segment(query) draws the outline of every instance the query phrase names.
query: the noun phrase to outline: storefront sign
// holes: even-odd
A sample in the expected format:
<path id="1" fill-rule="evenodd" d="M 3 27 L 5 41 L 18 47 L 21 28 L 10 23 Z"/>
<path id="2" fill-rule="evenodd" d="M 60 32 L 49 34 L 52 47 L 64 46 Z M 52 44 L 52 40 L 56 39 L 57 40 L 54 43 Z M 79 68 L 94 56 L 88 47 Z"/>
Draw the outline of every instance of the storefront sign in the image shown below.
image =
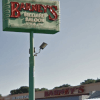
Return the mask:
<path id="1" fill-rule="evenodd" d="M 45 91 L 45 97 L 53 96 L 64 95 L 73 95 L 77 94 L 84 93 L 84 86 L 80 86 L 80 87 L 66 88 L 67 89 L 55 90 Z"/>
<path id="2" fill-rule="evenodd" d="M 3 31 L 7 31 L 24 32 L 28 32 L 33 31 L 35 33 L 40 33 L 53 34 L 57 32 L 59 32 L 59 8 L 60 10 L 59 5 L 59 1 L 42 0 L 2 0 L 3 4 Z"/>
<path id="3" fill-rule="evenodd" d="M 23 96 L 18 96 L 12 97 L 12 100 L 19 99 L 29 99 L 29 95 L 25 95 Z"/>

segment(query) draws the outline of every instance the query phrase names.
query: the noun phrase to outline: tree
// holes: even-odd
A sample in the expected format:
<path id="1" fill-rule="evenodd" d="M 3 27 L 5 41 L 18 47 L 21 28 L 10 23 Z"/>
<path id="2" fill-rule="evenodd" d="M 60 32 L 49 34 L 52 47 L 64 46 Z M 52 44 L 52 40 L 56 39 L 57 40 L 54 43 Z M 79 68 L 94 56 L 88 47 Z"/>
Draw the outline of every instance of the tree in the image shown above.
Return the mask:
<path id="1" fill-rule="evenodd" d="M 16 91 L 17 90 L 12 90 L 10 91 L 11 95 L 17 94 Z"/>
<path id="2" fill-rule="evenodd" d="M 23 86 L 18 89 L 11 90 L 10 93 L 11 95 L 23 93 L 29 93 L 29 87 L 27 86 Z M 49 90 L 47 88 L 43 88 L 39 89 L 40 88 L 35 88 L 36 93 L 38 91 L 42 91 Z"/>
<path id="3" fill-rule="evenodd" d="M 35 88 L 36 93 L 38 91 L 42 91 L 49 90 L 47 88 L 43 88 L 39 89 L 40 88 Z"/>
<path id="4" fill-rule="evenodd" d="M 25 86 L 21 86 L 23 87 L 20 87 L 18 92 L 21 93 L 28 93 L 29 91 L 29 87 Z"/>
<path id="5" fill-rule="evenodd" d="M 100 82 L 100 79 L 96 78 L 98 79 L 94 82 L 97 82 L 95 83 Z"/>
<path id="6" fill-rule="evenodd" d="M 35 92 L 40 91 L 40 89 L 39 88 L 35 88 Z"/>
<path id="7" fill-rule="evenodd" d="M 12 90 L 10 91 L 11 95 L 16 94 L 24 93 L 28 93 L 29 91 L 29 87 L 25 86 L 23 86 L 18 89 Z"/>
<path id="8" fill-rule="evenodd" d="M 64 84 L 60 87 L 68 87 L 72 85 L 66 84 Z"/>
<path id="9" fill-rule="evenodd" d="M 47 88 L 41 88 L 40 91 L 42 91 L 49 90 Z"/>
<path id="10" fill-rule="evenodd" d="M 67 84 L 63 84 L 63 85 L 56 87 L 55 87 L 52 89 L 56 89 L 64 87 L 68 87 L 72 85 Z"/>
<path id="11" fill-rule="evenodd" d="M 1 97 L 2 97 L 1 93 L 0 96 Z"/>
<path id="12" fill-rule="evenodd" d="M 79 83 L 82 85 L 86 84 L 95 83 L 97 81 L 93 79 L 89 79 L 85 80 L 86 81 Z"/>

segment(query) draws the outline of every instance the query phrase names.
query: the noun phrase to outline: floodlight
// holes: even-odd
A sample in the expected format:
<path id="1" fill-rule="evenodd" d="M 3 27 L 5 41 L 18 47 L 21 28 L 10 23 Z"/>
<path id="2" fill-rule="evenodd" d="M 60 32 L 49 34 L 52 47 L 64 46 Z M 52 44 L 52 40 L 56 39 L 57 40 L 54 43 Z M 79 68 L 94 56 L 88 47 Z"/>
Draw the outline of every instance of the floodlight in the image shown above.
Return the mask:
<path id="1" fill-rule="evenodd" d="M 44 49 L 47 45 L 47 43 L 43 42 L 40 47 L 40 49 Z"/>
<path id="2" fill-rule="evenodd" d="M 39 54 L 42 48 L 43 50 L 47 45 L 47 43 L 43 42 L 40 46 L 39 52 L 37 53 L 35 53 L 35 49 L 34 47 L 34 51 L 35 55 L 34 53 L 34 56 L 38 56 L 36 55 Z"/>

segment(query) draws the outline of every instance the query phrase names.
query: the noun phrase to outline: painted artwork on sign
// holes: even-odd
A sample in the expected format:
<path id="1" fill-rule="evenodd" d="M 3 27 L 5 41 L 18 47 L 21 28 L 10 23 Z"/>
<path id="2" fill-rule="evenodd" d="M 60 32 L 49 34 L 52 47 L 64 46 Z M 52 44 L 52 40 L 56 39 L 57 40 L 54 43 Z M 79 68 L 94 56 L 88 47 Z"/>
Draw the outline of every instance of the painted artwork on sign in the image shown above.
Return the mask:
<path id="1" fill-rule="evenodd" d="M 42 0 L 2 0 L 3 8 L 3 31 L 7 31 L 24 32 L 28 32 L 33 31 L 35 33 L 39 33 L 54 34 L 58 32 L 59 32 L 59 18 L 60 20 L 59 13 L 60 10 L 59 5 L 59 1 Z"/>

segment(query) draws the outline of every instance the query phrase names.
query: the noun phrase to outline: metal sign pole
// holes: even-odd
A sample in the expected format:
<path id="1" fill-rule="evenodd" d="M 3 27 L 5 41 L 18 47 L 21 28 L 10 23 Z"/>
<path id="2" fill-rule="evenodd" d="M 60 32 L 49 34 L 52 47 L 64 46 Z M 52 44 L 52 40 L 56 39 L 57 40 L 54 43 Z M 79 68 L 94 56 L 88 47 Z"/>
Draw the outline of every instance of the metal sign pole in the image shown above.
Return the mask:
<path id="1" fill-rule="evenodd" d="M 34 61 L 33 48 L 33 39 L 34 41 L 33 35 L 33 31 L 31 31 L 30 34 L 30 51 L 29 64 L 29 100 L 35 100 L 35 95 L 34 82 Z"/>

